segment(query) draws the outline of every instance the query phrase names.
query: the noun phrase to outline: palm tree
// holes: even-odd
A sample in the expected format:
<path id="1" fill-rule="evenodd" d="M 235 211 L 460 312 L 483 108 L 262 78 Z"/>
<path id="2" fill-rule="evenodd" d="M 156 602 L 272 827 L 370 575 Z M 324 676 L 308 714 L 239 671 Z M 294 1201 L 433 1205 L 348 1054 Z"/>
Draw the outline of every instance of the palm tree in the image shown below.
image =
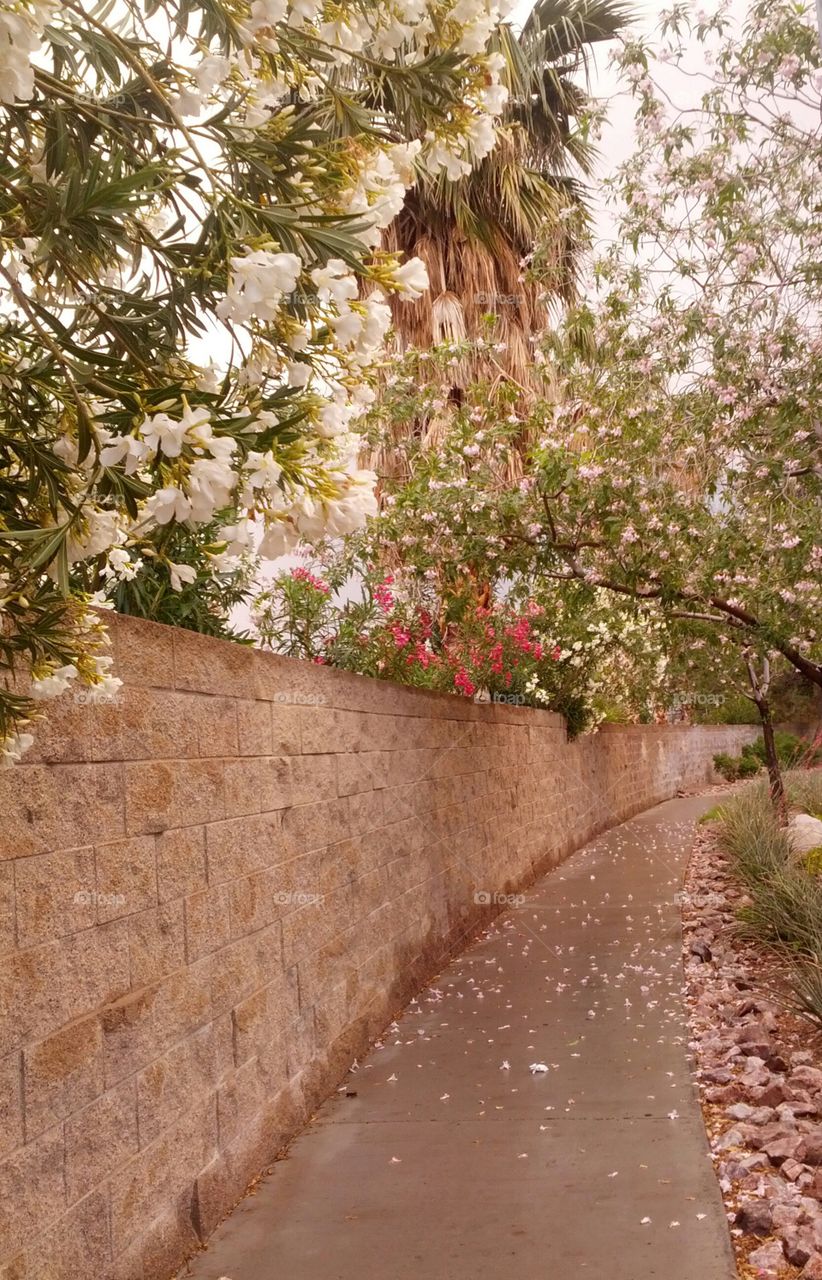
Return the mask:
<path id="1" fill-rule="evenodd" d="M 422 258 L 428 269 L 432 290 L 413 307 L 394 303 L 394 327 L 401 346 L 429 347 L 443 340 L 477 337 L 488 313 L 496 314 L 495 333 L 504 349 L 496 357 L 501 372 L 527 385 L 530 363 L 529 336 L 547 320 L 551 307 L 570 302 L 575 295 L 580 257 L 588 217 L 583 180 L 590 174 L 595 153 L 586 132 L 576 125 L 590 100 L 579 79 L 595 44 L 613 39 L 631 18 L 628 8 L 617 0 L 538 0 L 519 36 L 509 25 L 500 26 L 496 39 L 506 63 L 501 76 L 509 91 L 498 146 L 467 178 L 452 182 L 443 175 L 418 182 L 386 236 L 386 248 Z M 538 255 L 540 286 L 523 282 L 523 265 Z"/>

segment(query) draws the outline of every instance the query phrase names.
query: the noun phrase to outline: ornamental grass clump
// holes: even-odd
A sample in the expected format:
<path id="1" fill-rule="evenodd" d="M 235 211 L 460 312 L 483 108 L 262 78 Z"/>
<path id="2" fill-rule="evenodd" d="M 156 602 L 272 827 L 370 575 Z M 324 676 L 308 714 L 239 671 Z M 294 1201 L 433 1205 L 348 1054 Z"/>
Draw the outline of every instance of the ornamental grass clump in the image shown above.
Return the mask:
<path id="1" fill-rule="evenodd" d="M 754 783 L 732 798 L 722 809 L 720 842 L 731 861 L 732 869 L 747 889 L 750 901 L 739 912 L 742 930 L 780 953 L 789 965 L 794 1002 L 801 1012 L 822 1025 L 822 881 L 810 859 L 793 853 L 789 832 L 778 824 L 764 781 Z M 818 804 L 822 794 L 822 776 L 793 771 L 786 776 L 786 790 L 791 807 L 804 810 L 809 801 Z"/>

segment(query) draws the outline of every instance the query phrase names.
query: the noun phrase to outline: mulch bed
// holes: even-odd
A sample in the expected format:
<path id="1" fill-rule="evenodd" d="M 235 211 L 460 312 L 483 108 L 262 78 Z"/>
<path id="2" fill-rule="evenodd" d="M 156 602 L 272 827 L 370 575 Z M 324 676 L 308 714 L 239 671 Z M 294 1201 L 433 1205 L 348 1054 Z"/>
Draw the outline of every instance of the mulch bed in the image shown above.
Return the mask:
<path id="1" fill-rule="evenodd" d="M 699 826 L 683 893 L 684 957 L 691 1030 L 690 1046 L 715 1168 L 726 1205 L 740 1274 L 748 1280 L 822 1280 L 822 1037 L 813 1024 L 790 1011 L 791 994 L 784 967 L 772 952 L 739 936 L 738 912 L 746 899 L 718 845 L 715 826 Z"/>

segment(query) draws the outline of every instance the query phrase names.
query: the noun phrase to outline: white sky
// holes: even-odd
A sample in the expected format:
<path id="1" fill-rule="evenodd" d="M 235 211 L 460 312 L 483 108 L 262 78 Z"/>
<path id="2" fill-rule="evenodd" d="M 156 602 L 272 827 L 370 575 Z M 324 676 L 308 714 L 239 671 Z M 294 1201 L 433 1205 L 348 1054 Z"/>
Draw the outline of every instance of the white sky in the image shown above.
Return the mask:
<path id="1" fill-rule="evenodd" d="M 610 235 L 611 221 L 604 208 L 601 191 L 597 192 L 599 182 L 615 173 L 618 166 L 629 157 L 633 148 L 633 103 L 628 94 L 619 90 L 618 76 L 608 62 L 612 44 L 594 45 L 589 67 L 590 91 L 593 97 L 608 102 L 608 117 L 599 146 L 599 162 L 589 183 L 596 228 L 600 235 Z M 697 101 L 701 91 L 700 82 L 684 80 L 672 65 L 657 64 L 653 75 L 660 85 L 680 102 Z M 657 27 L 663 0 L 627 0 L 636 15 L 631 29 L 640 35 L 652 35 Z M 533 7 L 533 0 L 518 0 L 508 18 L 515 26 L 523 23 Z M 750 0 L 731 0 L 730 15 L 741 23 L 745 19 Z M 720 6 L 713 0 L 702 0 L 701 8 L 708 14 L 714 14 Z M 705 65 L 698 47 L 688 69 L 695 70 Z"/>

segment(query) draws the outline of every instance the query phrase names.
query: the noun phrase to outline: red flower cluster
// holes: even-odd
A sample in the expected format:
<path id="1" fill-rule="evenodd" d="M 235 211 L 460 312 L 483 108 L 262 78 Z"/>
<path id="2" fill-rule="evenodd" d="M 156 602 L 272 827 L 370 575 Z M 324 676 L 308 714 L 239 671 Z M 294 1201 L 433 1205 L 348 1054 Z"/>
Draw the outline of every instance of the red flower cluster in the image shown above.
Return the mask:
<path id="1" fill-rule="evenodd" d="M 298 582 L 303 582 L 319 592 L 326 595 L 330 595 L 330 588 L 326 582 L 302 567 L 298 567 L 291 570 L 291 575 L 292 579 Z"/>

